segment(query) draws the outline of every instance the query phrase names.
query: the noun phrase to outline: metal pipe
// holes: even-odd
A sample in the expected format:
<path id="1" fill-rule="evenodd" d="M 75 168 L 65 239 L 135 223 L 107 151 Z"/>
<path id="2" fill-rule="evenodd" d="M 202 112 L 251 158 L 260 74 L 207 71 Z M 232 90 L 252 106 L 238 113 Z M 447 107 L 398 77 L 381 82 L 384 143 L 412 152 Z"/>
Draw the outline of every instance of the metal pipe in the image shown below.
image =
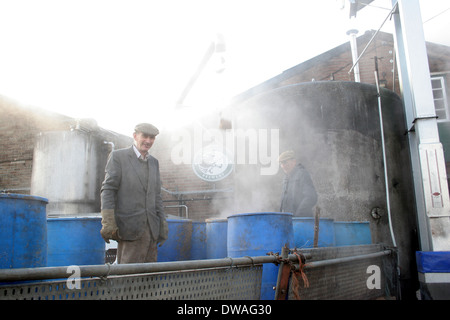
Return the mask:
<path id="1" fill-rule="evenodd" d="M 381 99 L 381 95 L 379 85 L 378 77 L 378 73 L 375 69 L 374 73 L 376 82 L 378 100 L 378 104 L 380 124 L 381 138 L 382 150 L 384 169 L 385 182 L 386 194 L 386 202 L 388 215 L 389 225 L 392 242 L 394 247 L 397 247 L 394 233 L 392 223 L 390 204 L 389 185 L 387 169 L 387 162 L 385 145 L 384 130 L 382 112 Z"/>
<path id="2" fill-rule="evenodd" d="M 175 196 L 182 195 L 202 194 L 213 193 L 229 192 L 233 192 L 233 190 L 232 188 L 220 189 L 211 189 L 203 190 L 183 191 L 173 191 L 166 189 L 163 187 L 162 186 L 161 190 L 167 193 Z"/>
<path id="3" fill-rule="evenodd" d="M 167 200 L 163 200 L 164 203 L 169 202 L 182 202 L 199 201 L 210 201 L 214 199 L 214 200 L 223 199 L 230 199 L 230 197 L 213 197 L 215 198 L 209 197 L 205 197 L 201 198 L 189 198 L 177 199 Z"/>
<path id="4" fill-rule="evenodd" d="M 32 189 L 30 188 L 9 188 L 7 189 L 2 189 L 1 188 L 0 193 L 7 193 L 21 191 L 29 191 Z"/>
<path id="5" fill-rule="evenodd" d="M 355 256 L 346 257 L 324 260 L 318 261 L 308 262 L 305 264 L 305 268 L 314 268 L 328 266 L 330 265 L 343 263 L 352 262 L 360 260 L 369 259 L 383 256 L 388 255 L 392 253 L 391 250 L 385 250 L 379 252 L 361 255 Z"/>
<path id="6" fill-rule="evenodd" d="M 198 67 L 194 74 L 189 81 L 178 99 L 176 103 L 176 107 L 182 107 L 185 99 L 188 94 L 197 80 L 201 74 L 206 65 L 214 53 L 223 52 L 225 51 L 225 42 L 223 37 L 221 34 L 217 34 L 217 39 L 211 42 L 206 51 Z"/>
<path id="7" fill-rule="evenodd" d="M 123 264 L 88 265 L 78 266 L 80 270 L 80 277 L 106 277 L 116 275 L 124 275 L 153 273 L 175 271 L 186 271 L 209 268 L 222 268 L 264 264 L 265 263 L 279 263 L 279 257 L 274 255 L 263 256 L 215 259 L 149 263 Z M 0 269 L 0 282 L 24 281 L 31 280 L 58 279 L 67 278 L 72 275 L 72 270 L 68 271 L 69 266 L 62 266 L 60 267 L 22 268 L 12 269 Z M 391 249 L 363 255 L 308 262 L 304 268 L 312 268 L 373 258 L 391 254 Z M 288 259 L 293 262 L 298 262 L 298 256 L 293 254 L 289 254 Z M 312 259 L 312 253 L 301 253 L 307 259 Z"/>
<path id="8" fill-rule="evenodd" d="M 186 219 L 188 219 L 189 218 L 188 209 L 187 205 L 172 205 L 170 206 L 165 206 L 165 208 L 180 208 L 184 207 L 186 211 Z"/>
<path id="9" fill-rule="evenodd" d="M 166 262 L 125 264 L 85 265 L 79 266 L 80 272 L 80 277 L 105 277 L 115 275 L 123 275 L 147 273 L 152 273 L 172 271 L 185 271 L 205 268 L 228 267 L 266 263 L 273 263 L 277 261 L 277 256 L 262 256 L 258 257 L 252 257 L 230 258 Z M 11 269 L 0 269 L 0 282 L 13 281 L 36 280 L 51 279 L 66 278 L 73 273 L 68 271 L 68 266 L 62 266 L 60 267 L 21 268 Z"/>
<path id="10" fill-rule="evenodd" d="M 357 46 L 356 36 L 358 32 L 356 29 L 352 29 L 348 31 L 347 30 L 347 35 L 350 35 L 350 41 L 352 57 L 352 60 L 354 64 L 354 74 L 355 82 L 360 82 L 360 76 L 359 65 L 357 61 L 358 57 Z"/>
<path id="11" fill-rule="evenodd" d="M 111 145 L 111 151 L 114 151 L 115 150 L 115 146 L 113 142 L 109 141 L 105 141 L 102 143 Z"/>
<path id="12" fill-rule="evenodd" d="M 365 53 L 365 52 L 372 42 L 387 20 L 394 12 L 397 8 L 397 4 L 395 4 L 383 22 L 376 32 L 374 34 L 365 47 L 360 55 L 356 60 L 348 72 L 349 74 L 353 70 L 358 63 L 361 58 Z"/>

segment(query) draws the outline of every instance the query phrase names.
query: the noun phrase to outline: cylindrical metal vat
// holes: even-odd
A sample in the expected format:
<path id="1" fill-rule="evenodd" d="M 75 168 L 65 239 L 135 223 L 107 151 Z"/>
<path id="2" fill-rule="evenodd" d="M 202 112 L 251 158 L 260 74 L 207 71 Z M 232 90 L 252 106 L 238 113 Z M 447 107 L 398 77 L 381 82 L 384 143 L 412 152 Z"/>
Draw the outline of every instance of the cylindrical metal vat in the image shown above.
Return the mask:
<path id="1" fill-rule="evenodd" d="M 336 240 L 336 246 L 355 245 L 371 244 L 372 240 L 370 228 L 370 223 L 366 221 L 367 222 L 349 221 L 335 221 L 334 224 Z"/>
<path id="2" fill-rule="evenodd" d="M 100 233 L 101 227 L 101 217 L 65 217 L 61 218 L 47 218 L 48 240 L 47 254 L 48 252 L 47 266 L 91 265 L 105 264 L 105 243 Z"/>
<path id="3" fill-rule="evenodd" d="M 36 139 L 33 158 L 33 167 L 31 183 L 31 193 L 48 198 L 47 214 L 55 216 L 75 216 L 81 213 L 100 211 L 100 193 L 101 183 L 104 178 L 104 171 L 107 155 L 107 146 L 103 143 L 103 139 L 97 135 L 76 130 L 74 131 L 67 131 L 47 132 L 39 134 Z"/>
<path id="4" fill-rule="evenodd" d="M 197 260 L 206 259 L 206 245 L 207 247 L 206 238 L 206 222 L 202 221 L 192 221 L 192 228 L 191 249 L 191 253 L 190 260 Z"/>
<path id="5" fill-rule="evenodd" d="M 218 259 L 227 257 L 227 236 L 228 222 L 226 218 L 217 218 L 213 219 L 206 219 L 206 259 Z"/>
<path id="6" fill-rule="evenodd" d="M 261 212 L 259 213 L 245 213 L 232 215 L 228 217 L 228 232 L 227 236 L 228 250 L 228 256 L 232 258 L 236 257 L 251 256 L 265 256 L 268 252 L 280 253 L 282 248 L 286 245 L 289 247 L 293 245 L 293 236 L 292 213 L 266 212 Z M 275 295 L 273 288 L 276 284 L 278 272 L 278 267 L 273 264 L 264 264 L 263 269 L 261 288 L 261 300 L 273 300 Z"/>
<path id="7" fill-rule="evenodd" d="M 34 196 L 17 194 L 0 194 L 0 269 L 5 268 L 22 268 L 45 267 L 47 262 L 47 236 L 46 213 L 46 207 L 48 199 Z"/>
<path id="8" fill-rule="evenodd" d="M 157 260 L 158 262 L 179 261 L 190 260 L 191 254 L 192 221 L 192 220 L 187 219 L 169 218 L 165 220 L 167 220 L 168 226 L 168 238 L 161 247 L 158 247 L 158 255 Z"/>
<path id="9" fill-rule="evenodd" d="M 387 207 L 384 167 L 386 165 L 393 230 L 399 247 L 399 260 L 403 278 L 415 277 L 410 267 L 413 262 L 415 250 L 411 236 L 416 228 L 416 218 L 414 214 L 414 192 L 407 131 L 402 101 L 398 95 L 388 89 L 381 89 L 381 106 L 383 118 L 384 141 L 381 140 L 381 132 L 377 89 L 374 85 L 351 82 L 324 81 L 287 85 L 254 94 L 250 91 L 236 98 L 229 110 L 237 139 L 245 133 L 246 140 L 240 139 L 248 145 L 255 145 L 265 152 L 247 156 L 254 156 L 254 163 L 237 163 L 234 176 L 235 209 L 241 212 L 279 210 L 284 172 L 279 168 L 278 157 L 281 152 L 294 149 L 298 163 L 302 164 L 310 174 L 318 195 L 321 218 L 331 218 L 337 221 L 366 221 L 374 208 L 383 208 L 385 213 L 379 220 L 370 220 L 373 242 L 392 245 Z M 385 145 L 387 162 L 383 161 L 383 141 Z M 238 154 L 242 149 L 236 148 Z M 251 152 L 251 148 L 244 151 Z"/>
<path id="10" fill-rule="evenodd" d="M 313 247 L 314 242 L 315 226 L 315 218 L 309 217 L 293 217 L 294 243 L 296 248 L 309 248 Z M 330 247 L 335 246 L 335 235 L 333 219 L 325 218 L 320 218 L 319 221 L 318 247 Z"/>

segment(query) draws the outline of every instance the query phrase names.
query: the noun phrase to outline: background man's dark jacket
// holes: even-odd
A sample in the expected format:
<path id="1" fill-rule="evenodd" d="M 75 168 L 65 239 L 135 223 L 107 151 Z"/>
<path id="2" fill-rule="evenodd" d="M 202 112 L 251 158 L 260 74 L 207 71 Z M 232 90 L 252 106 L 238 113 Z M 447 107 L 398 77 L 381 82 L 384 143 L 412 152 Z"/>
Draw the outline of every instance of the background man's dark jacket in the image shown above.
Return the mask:
<path id="1" fill-rule="evenodd" d="M 289 212 L 298 217 L 313 217 L 313 208 L 317 202 L 317 194 L 311 178 L 306 169 L 300 164 L 298 164 L 289 175 L 287 175 L 283 181 L 283 185 L 281 205 L 281 212 Z"/>

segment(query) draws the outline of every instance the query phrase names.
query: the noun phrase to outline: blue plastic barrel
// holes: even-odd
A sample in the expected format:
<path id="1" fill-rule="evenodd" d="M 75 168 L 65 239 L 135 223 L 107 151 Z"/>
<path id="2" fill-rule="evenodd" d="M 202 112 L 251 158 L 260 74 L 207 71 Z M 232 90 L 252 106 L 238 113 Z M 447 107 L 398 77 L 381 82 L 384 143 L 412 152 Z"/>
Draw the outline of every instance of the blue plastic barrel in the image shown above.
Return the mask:
<path id="1" fill-rule="evenodd" d="M 267 252 L 281 253 L 281 249 L 287 244 L 289 248 L 293 243 L 293 234 L 292 213 L 264 212 L 261 213 L 245 213 L 233 215 L 228 217 L 228 256 L 232 258 L 236 257 L 251 256 L 266 256 Z M 272 287 L 276 286 L 278 271 L 278 267 L 274 264 L 264 264 L 263 269 L 261 288 L 261 300 L 273 300 L 275 296 L 275 292 Z"/>
<path id="2" fill-rule="evenodd" d="M 206 259 L 219 259 L 227 257 L 227 236 L 228 222 L 226 218 L 217 218 L 213 219 L 206 219 L 206 241 L 207 239 L 206 248 Z"/>
<path id="3" fill-rule="evenodd" d="M 199 260 L 206 259 L 206 222 L 196 221 L 192 221 L 192 228 L 191 249 L 191 253 L 190 260 Z"/>
<path id="4" fill-rule="evenodd" d="M 300 248 L 312 248 L 314 243 L 314 236 L 315 218 L 311 217 L 293 217 L 294 243 L 295 247 Z M 336 245 L 335 238 L 334 219 L 322 218 L 318 220 L 319 222 L 318 247 L 332 247 Z"/>
<path id="5" fill-rule="evenodd" d="M 47 251 L 48 255 L 47 260 L 48 267 L 55 266 L 84 265 L 97 265 L 105 263 L 105 243 L 100 233 L 101 227 L 101 217 L 62 217 L 58 218 L 47 218 L 48 242 Z"/>
<path id="6" fill-rule="evenodd" d="M 158 247 L 158 255 L 157 262 L 181 261 L 190 260 L 191 252 L 192 223 L 192 220 L 187 219 L 169 218 L 167 219 L 168 227 L 168 238 L 161 247 Z"/>
<path id="7" fill-rule="evenodd" d="M 370 224 L 369 222 L 349 221 L 337 221 L 334 223 L 335 231 L 336 246 L 357 245 L 371 244 L 372 242 L 371 237 Z"/>
<path id="8" fill-rule="evenodd" d="M 47 236 L 46 213 L 46 207 L 48 200 L 44 198 L 34 196 L 17 194 L 0 194 L 0 269 L 13 268 L 22 268 L 45 267 L 47 263 Z"/>

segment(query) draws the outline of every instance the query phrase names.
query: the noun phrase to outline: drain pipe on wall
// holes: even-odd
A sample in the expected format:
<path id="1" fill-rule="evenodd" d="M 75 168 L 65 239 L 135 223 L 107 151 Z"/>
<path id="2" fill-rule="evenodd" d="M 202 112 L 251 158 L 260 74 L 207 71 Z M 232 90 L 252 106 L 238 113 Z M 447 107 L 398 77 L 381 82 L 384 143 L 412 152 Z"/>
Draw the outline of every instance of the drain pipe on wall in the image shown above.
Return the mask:
<path id="1" fill-rule="evenodd" d="M 384 170 L 385 181 L 386 195 L 386 202 L 388 215 L 389 225 L 392 242 L 394 247 L 397 247 L 396 241 L 393 229 L 391 213 L 390 206 L 389 185 L 387 169 L 387 165 L 385 145 L 384 132 L 382 112 L 381 103 L 381 97 L 379 84 L 378 73 L 375 69 L 374 73 L 377 90 L 378 104 L 380 124 L 381 138 L 383 158 Z"/>
<path id="2" fill-rule="evenodd" d="M 377 91 L 378 104 L 380 124 L 381 139 L 384 169 L 385 182 L 386 196 L 386 204 L 387 208 L 388 218 L 390 233 L 394 249 L 398 247 L 397 246 L 394 232 L 392 222 L 391 210 L 390 205 L 389 186 L 387 168 L 387 163 L 385 145 L 384 132 L 382 112 L 381 96 L 378 76 L 378 72 L 376 69 L 374 72 Z M 400 266 L 399 255 L 397 255 L 397 270 L 398 280 L 399 282 L 401 272 L 400 271 Z M 401 290 L 399 290 L 400 300 L 401 298 Z M 398 284 L 398 285 L 400 289 L 400 284 Z"/>

